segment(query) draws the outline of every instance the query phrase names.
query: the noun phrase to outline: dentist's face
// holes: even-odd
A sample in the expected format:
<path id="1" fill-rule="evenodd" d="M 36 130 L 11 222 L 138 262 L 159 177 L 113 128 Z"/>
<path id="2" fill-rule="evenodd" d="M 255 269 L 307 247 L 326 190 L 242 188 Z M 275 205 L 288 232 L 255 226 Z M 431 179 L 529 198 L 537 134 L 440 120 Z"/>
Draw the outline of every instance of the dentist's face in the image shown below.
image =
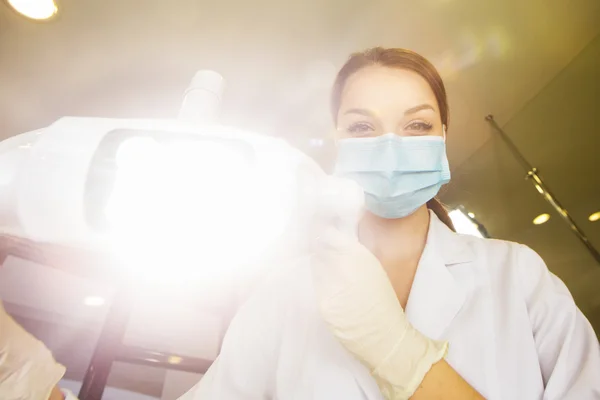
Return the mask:
<path id="1" fill-rule="evenodd" d="M 356 137 L 370 137 L 382 135 L 388 133 L 394 133 L 400 136 L 443 136 L 443 128 L 439 109 L 435 94 L 425 79 L 413 71 L 379 66 L 365 67 L 348 78 L 342 93 L 340 106 L 337 117 L 337 139 Z"/>

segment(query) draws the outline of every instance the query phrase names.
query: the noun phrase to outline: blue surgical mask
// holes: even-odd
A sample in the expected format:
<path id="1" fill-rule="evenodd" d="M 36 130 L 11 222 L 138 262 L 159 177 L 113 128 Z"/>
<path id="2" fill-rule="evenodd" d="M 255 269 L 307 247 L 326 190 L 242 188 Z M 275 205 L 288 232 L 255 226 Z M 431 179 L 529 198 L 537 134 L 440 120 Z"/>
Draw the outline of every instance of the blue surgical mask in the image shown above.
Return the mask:
<path id="1" fill-rule="evenodd" d="M 336 175 L 354 180 L 362 187 L 365 193 L 365 205 L 370 212 L 383 218 L 393 219 L 405 217 L 413 213 L 420 207 L 437 195 L 442 185 L 450 181 L 450 172 L 446 152 L 445 139 L 437 136 L 402 137 L 392 133 L 376 137 L 343 139 L 338 142 L 338 154 L 335 170 Z"/>

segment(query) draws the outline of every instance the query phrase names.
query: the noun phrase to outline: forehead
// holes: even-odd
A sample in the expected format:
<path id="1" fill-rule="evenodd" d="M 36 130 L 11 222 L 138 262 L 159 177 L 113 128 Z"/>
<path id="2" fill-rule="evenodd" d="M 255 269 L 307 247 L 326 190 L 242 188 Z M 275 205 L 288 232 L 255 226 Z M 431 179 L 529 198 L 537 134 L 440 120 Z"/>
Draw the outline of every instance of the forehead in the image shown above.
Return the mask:
<path id="1" fill-rule="evenodd" d="M 382 112 L 393 109 L 407 109 L 419 104 L 428 103 L 437 108 L 437 102 L 433 91 L 426 80 L 414 71 L 380 66 L 369 66 L 353 74 L 347 81 L 341 97 L 340 111 L 352 108 L 359 108 Z"/>

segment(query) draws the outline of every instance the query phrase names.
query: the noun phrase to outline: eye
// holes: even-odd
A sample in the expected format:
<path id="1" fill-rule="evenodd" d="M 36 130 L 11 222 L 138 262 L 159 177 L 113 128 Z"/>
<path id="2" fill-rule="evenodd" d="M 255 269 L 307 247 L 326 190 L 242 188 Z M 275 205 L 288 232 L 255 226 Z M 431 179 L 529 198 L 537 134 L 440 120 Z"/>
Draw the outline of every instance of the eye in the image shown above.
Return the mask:
<path id="1" fill-rule="evenodd" d="M 347 132 L 355 136 L 365 136 L 369 134 L 374 131 L 374 129 L 372 125 L 368 123 L 364 122 L 358 122 L 351 125 L 347 128 Z"/>
<path id="2" fill-rule="evenodd" d="M 424 121 L 414 121 L 407 125 L 405 129 L 422 133 L 430 131 L 432 128 L 432 124 Z"/>

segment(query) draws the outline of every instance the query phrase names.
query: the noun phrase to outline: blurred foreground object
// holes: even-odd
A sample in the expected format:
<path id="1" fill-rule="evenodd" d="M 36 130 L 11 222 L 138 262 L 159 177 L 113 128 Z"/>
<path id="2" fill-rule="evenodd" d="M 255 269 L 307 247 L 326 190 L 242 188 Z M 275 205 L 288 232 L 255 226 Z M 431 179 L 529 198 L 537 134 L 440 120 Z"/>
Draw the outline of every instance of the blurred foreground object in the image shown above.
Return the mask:
<path id="1" fill-rule="evenodd" d="M 0 398 L 4 400 L 44 400 L 49 399 L 51 394 L 56 395 L 56 386 L 65 373 L 65 367 L 57 363 L 45 345 L 27 332 L 8 315 L 0 301 Z"/>

